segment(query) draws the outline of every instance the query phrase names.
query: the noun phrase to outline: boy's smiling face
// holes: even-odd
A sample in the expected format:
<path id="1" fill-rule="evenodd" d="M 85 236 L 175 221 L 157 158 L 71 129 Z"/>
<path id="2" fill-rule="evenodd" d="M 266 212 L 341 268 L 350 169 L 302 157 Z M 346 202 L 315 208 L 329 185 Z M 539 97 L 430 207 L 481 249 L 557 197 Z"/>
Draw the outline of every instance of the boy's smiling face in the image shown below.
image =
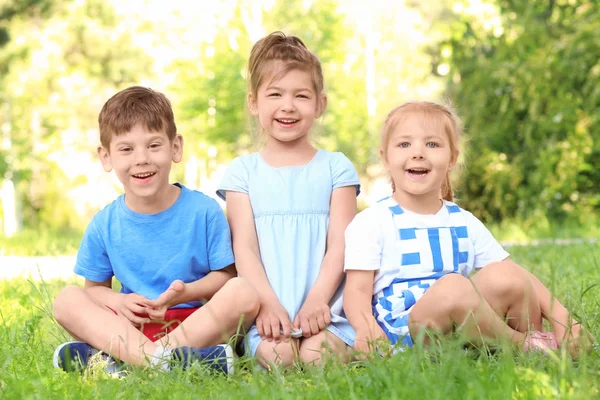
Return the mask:
<path id="1" fill-rule="evenodd" d="M 144 213 L 156 213 L 168 208 L 174 201 L 173 195 L 176 188 L 169 184 L 169 178 L 172 162 L 180 162 L 182 155 L 183 137 L 177 134 L 173 141 L 170 141 L 165 132 L 151 132 L 141 124 L 136 124 L 130 131 L 124 134 L 112 136 L 108 150 L 102 146 L 97 149 L 105 171 L 110 172 L 113 168 L 119 180 L 124 186 L 126 204 L 134 211 Z"/>

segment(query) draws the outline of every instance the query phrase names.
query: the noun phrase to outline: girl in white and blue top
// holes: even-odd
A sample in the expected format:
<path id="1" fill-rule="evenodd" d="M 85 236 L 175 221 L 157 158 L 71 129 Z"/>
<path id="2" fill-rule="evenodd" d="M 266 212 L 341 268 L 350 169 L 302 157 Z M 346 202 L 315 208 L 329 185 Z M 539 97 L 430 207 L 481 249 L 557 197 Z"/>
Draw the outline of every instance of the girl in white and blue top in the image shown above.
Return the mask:
<path id="1" fill-rule="evenodd" d="M 384 165 L 391 176 L 393 194 L 357 215 L 346 231 L 345 270 L 347 274 L 344 307 L 349 320 L 356 331 L 355 349 L 366 352 L 376 340 L 388 340 L 394 345 L 410 347 L 425 327 L 443 333 L 450 333 L 458 327 L 472 342 L 487 339 L 512 341 L 526 350 L 535 349 L 547 351 L 554 349 L 566 339 L 579 337 L 580 325 L 571 319 L 567 311 L 537 278 L 512 261 L 507 253 L 477 218 L 454 203 L 449 175 L 457 160 L 460 122 L 450 108 L 430 102 L 417 102 L 401 105 L 390 112 L 383 127 L 381 153 Z M 551 320 L 554 332 L 542 332 L 542 317 Z"/>
<path id="2" fill-rule="evenodd" d="M 329 348 L 342 354 L 354 344 L 354 331 L 343 313 L 342 289 L 344 240 L 344 231 L 356 212 L 356 197 L 359 192 L 359 179 L 351 162 L 343 154 L 314 149 L 309 140 L 309 132 L 315 119 L 321 115 L 326 105 L 321 67 L 318 59 L 295 37 L 276 32 L 257 42 L 252 50 L 249 63 L 250 92 L 248 102 L 251 113 L 257 116 L 267 142 L 261 152 L 238 157 L 233 161 L 217 192 L 227 203 L 227 213 L 232 232 L 234 252 L 239 275 L 248 279 L 258 291 L 261 299 L 260 313 L 247 335 L 247 352 L 257 357 L 260 364 L 267 368 L 272 364 L 289 365 L 298 357 L 305 362 L 320 362 L 323 348 Z"/>

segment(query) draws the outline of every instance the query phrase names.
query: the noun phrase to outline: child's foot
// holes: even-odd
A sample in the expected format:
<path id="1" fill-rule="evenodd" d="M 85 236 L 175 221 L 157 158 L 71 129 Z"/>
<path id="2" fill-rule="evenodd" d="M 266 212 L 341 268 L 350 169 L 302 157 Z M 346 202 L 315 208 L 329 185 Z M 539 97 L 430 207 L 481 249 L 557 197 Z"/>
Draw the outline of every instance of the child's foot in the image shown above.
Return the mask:
<path id="1" fill-rule="evenodd" d="M 234 370 L 233 363 L 234 358 L 233 349 L 227 344 L 222 344 L 220 345 L 204 348 L 181 347 L 173 350 L 172 357 L 174 361 L 184 369 L 190 367 L 195 360 L 201 363 L 218 372 L 223 372 L 227 374 L 233 374 Z"/>
<path id="2" fill-rule="evenodd" d="M 102 363 L 104 371 L 110 374 L 122 375 L 122 371 L 120 371 L 120 363 L 108 354 L 101 352 L 85 342 L 75 341 L 63 343 L 54 351 L 53 362 L 55 368 L 62 369 L 67 372 L 83 371 L 89 367 L 97 360 L 98 363 Z"/>
<path id="3" fill-rule="evenodd" d="M 547 352 L 557 350 L 559 346 L 555 336 L 552 332 L 548 332 L 532 331 L 527 334 L 524 344 L 523 349 L 525 352 L 534 351 L 540 351 Z"/>

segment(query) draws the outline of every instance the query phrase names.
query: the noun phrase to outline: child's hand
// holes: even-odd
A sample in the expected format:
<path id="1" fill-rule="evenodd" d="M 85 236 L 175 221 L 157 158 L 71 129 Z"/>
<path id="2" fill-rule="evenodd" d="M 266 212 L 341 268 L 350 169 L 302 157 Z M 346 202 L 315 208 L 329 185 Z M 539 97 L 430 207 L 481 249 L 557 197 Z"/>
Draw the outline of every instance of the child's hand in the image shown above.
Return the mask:
<path id="1" fill-rule="evenodd" d="M 148 318 L 141 316 L 146 314 L 146 303 L 148 299 L 138 294 L 132 293 L 128 294 L 125 294 L 120 297 L 121 301 L 118 307 L 117 312 L 119 316 L 128 320 L 135 326 L 150 322 Z"/>
<path id="2" fill-rule="evenodd" d="M 185 288 L 185 283 L 180 280 L 176 280 L 171 283 L 168 289 L 164 292 L 155 300 L 147 300 L 145 304 L 147 305 L 146 311 L 152 320 L 164 320 L 166 312 L 169 308 L 183 302 L 182 299 Z"/>
<path id="3" fill-rule="evenodd" d="M 302 329 L 303 335 L 306 338 L 310 337 L 317 334 L 326 328 L 331 322 L 331 313 L 328 305 L 324 302 L 308 298 L 295 317 L 293 325 Z"/>
<path id="4" fill-rule="evenodd" d="M 388 339 L 386 334 L 378 324 L 374 324 L 373 326 L 370 326 L 363 329 L 358 329 L 356 332 L 356 336 L 353 348 L 358 351 L 362 353 L 369 353 L 376 349 L 376 343 L 382 341 L 387 341 Z"/>
<path id="5" fill-rule="evenodd" d="M 588 351 L 591 349 L 591 345 L 594 343 L 594 339 L 590 332 L 584 329 L 580 323 L 574 322 L 570 328 L 571 329 L 565 330 L 565 334 L 556 337 L 560 345 L 566 345 L 572 357 L 577 357 L 581 351 Z"/>
<path id="6" fill-rule="evenodd" d="M 280 343 L 282 339 L 286 342 L 288 342 L 292 328 L 292 324 L 288 313 L 278 301 L 273 303 L 262 303 L 260 310 L 255 322 L 258 332 L 262 339 L 272 343 L 273 339 L 276 343 Z"/>

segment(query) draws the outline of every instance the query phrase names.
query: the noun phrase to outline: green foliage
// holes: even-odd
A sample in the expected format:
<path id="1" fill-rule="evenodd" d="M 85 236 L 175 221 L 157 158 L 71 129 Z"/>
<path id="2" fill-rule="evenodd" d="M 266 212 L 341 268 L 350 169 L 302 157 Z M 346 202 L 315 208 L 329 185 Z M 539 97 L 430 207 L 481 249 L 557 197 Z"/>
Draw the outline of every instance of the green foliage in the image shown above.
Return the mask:
<path id="1" fill-rule="evenodd" d="M 26 228 L 9 238 L 0 235 L 0 243 L 2 243 L 0 250 L 0 256 L 54 256 L 75 254 L 79 246 L 83 232 L 78 230 L 68 230 L 37 228 L 39 229 Z"/>
<path id="2" fill-rule="evenodd" d="M 524 354 L 509 346 L 499 348 L 495 354 L 475 349 L 465 350 L 460 342 L 449 339 L 426 348 L 415 348 L 388 358 L 374 357 L 370 360 L 344 365 L 330 361 L 322 368 L 292 368 L 269 373 L 253 369 L 254 362 L 244 359 L 238 361 L 238 372 L 230 377 L 210 376 L 201 368 L 163 373 L 147 369 L 133 369 L 128 377 L 119 381 L 101 373 L 80 375 L 53 370 L 52 354 L 55 347 L 70 338 L 51 318 L 51 302 L 60 289 L 71 281 L 31 282 L 20 279 L 0 282 L 0 398 L 5 399 L 35 398 L 54 399 L 70 398 L 77 399 L 136 398 L 153 399 L 176 398 L 209 398 L 213 399 L 248 398 L 294 399 L 299 398 L 337 399 L 421 398 L 442 399 L 552 399 L 557 398 L 580 399 L 598 398 L 600 394 L 600 381 L 598 377 L 599 354 L 595 350 L 574 361 L 564 353 L 548 356 L 532 353 Z M 600 246 L 596 245 L 522 247 L 512 248 L 513 258 L 533 271 L 584 323 L 596 337 L 600 337 L 600 304 L 597 300 L 600 281 Z"/>
<path id="3" fill-rule="evenodd" d="M 80 151 L 93 151 L 97 142 L 97 115 L 102 103 L 119 88 L 133 84 L 150 71 L 151 59 L 139 51 L 133 43 L 131 32 L 118 28 L 119 21 L 112 6 L 98 0 L 70 3 L 60 1 L 52 3 L 52 13 L 46 10 L 45 2 L 38 2 L 43 10 L 15 7 L 11 19 L 5 27 L 12 36 L 19 35 L 19 40 L 11 40 L 0 51 L 0 97 L 3 103 L 0 108 L 0 120 L 8 134 L 11 144 L 0 153 L 3 159 L 0 163 L 0 175 L 14 180 L 23 211 L 24 225 L 53 229 L 81 229 L 81 220 L 74 210 L 67 191 L 76 180 L 84 176 L 85 171 L 78 172 L 75 165 L 58 167 Z"/>
<path id="4" fill-rule="evenodd" d="M 581 220 L 600 209 L 600 124 L 600 63 L 598 57 L 600 53 L 600 9 L 597 1 L 522 2 L 514 1 L 499 1 L 503 32 L 475 28 L 471 17 L 463 17 L 461 31 L 446 43 L 451 52 L 453 69 L 450 73 L 449 90 L 465 122 L 469 144 L 465 170 L 460 183 L 460 196 L 465 206 L 486 220 L 500 220 L 511 218 L 533 221 L 540 219 L 561 220 L 567 218 Z"/>

